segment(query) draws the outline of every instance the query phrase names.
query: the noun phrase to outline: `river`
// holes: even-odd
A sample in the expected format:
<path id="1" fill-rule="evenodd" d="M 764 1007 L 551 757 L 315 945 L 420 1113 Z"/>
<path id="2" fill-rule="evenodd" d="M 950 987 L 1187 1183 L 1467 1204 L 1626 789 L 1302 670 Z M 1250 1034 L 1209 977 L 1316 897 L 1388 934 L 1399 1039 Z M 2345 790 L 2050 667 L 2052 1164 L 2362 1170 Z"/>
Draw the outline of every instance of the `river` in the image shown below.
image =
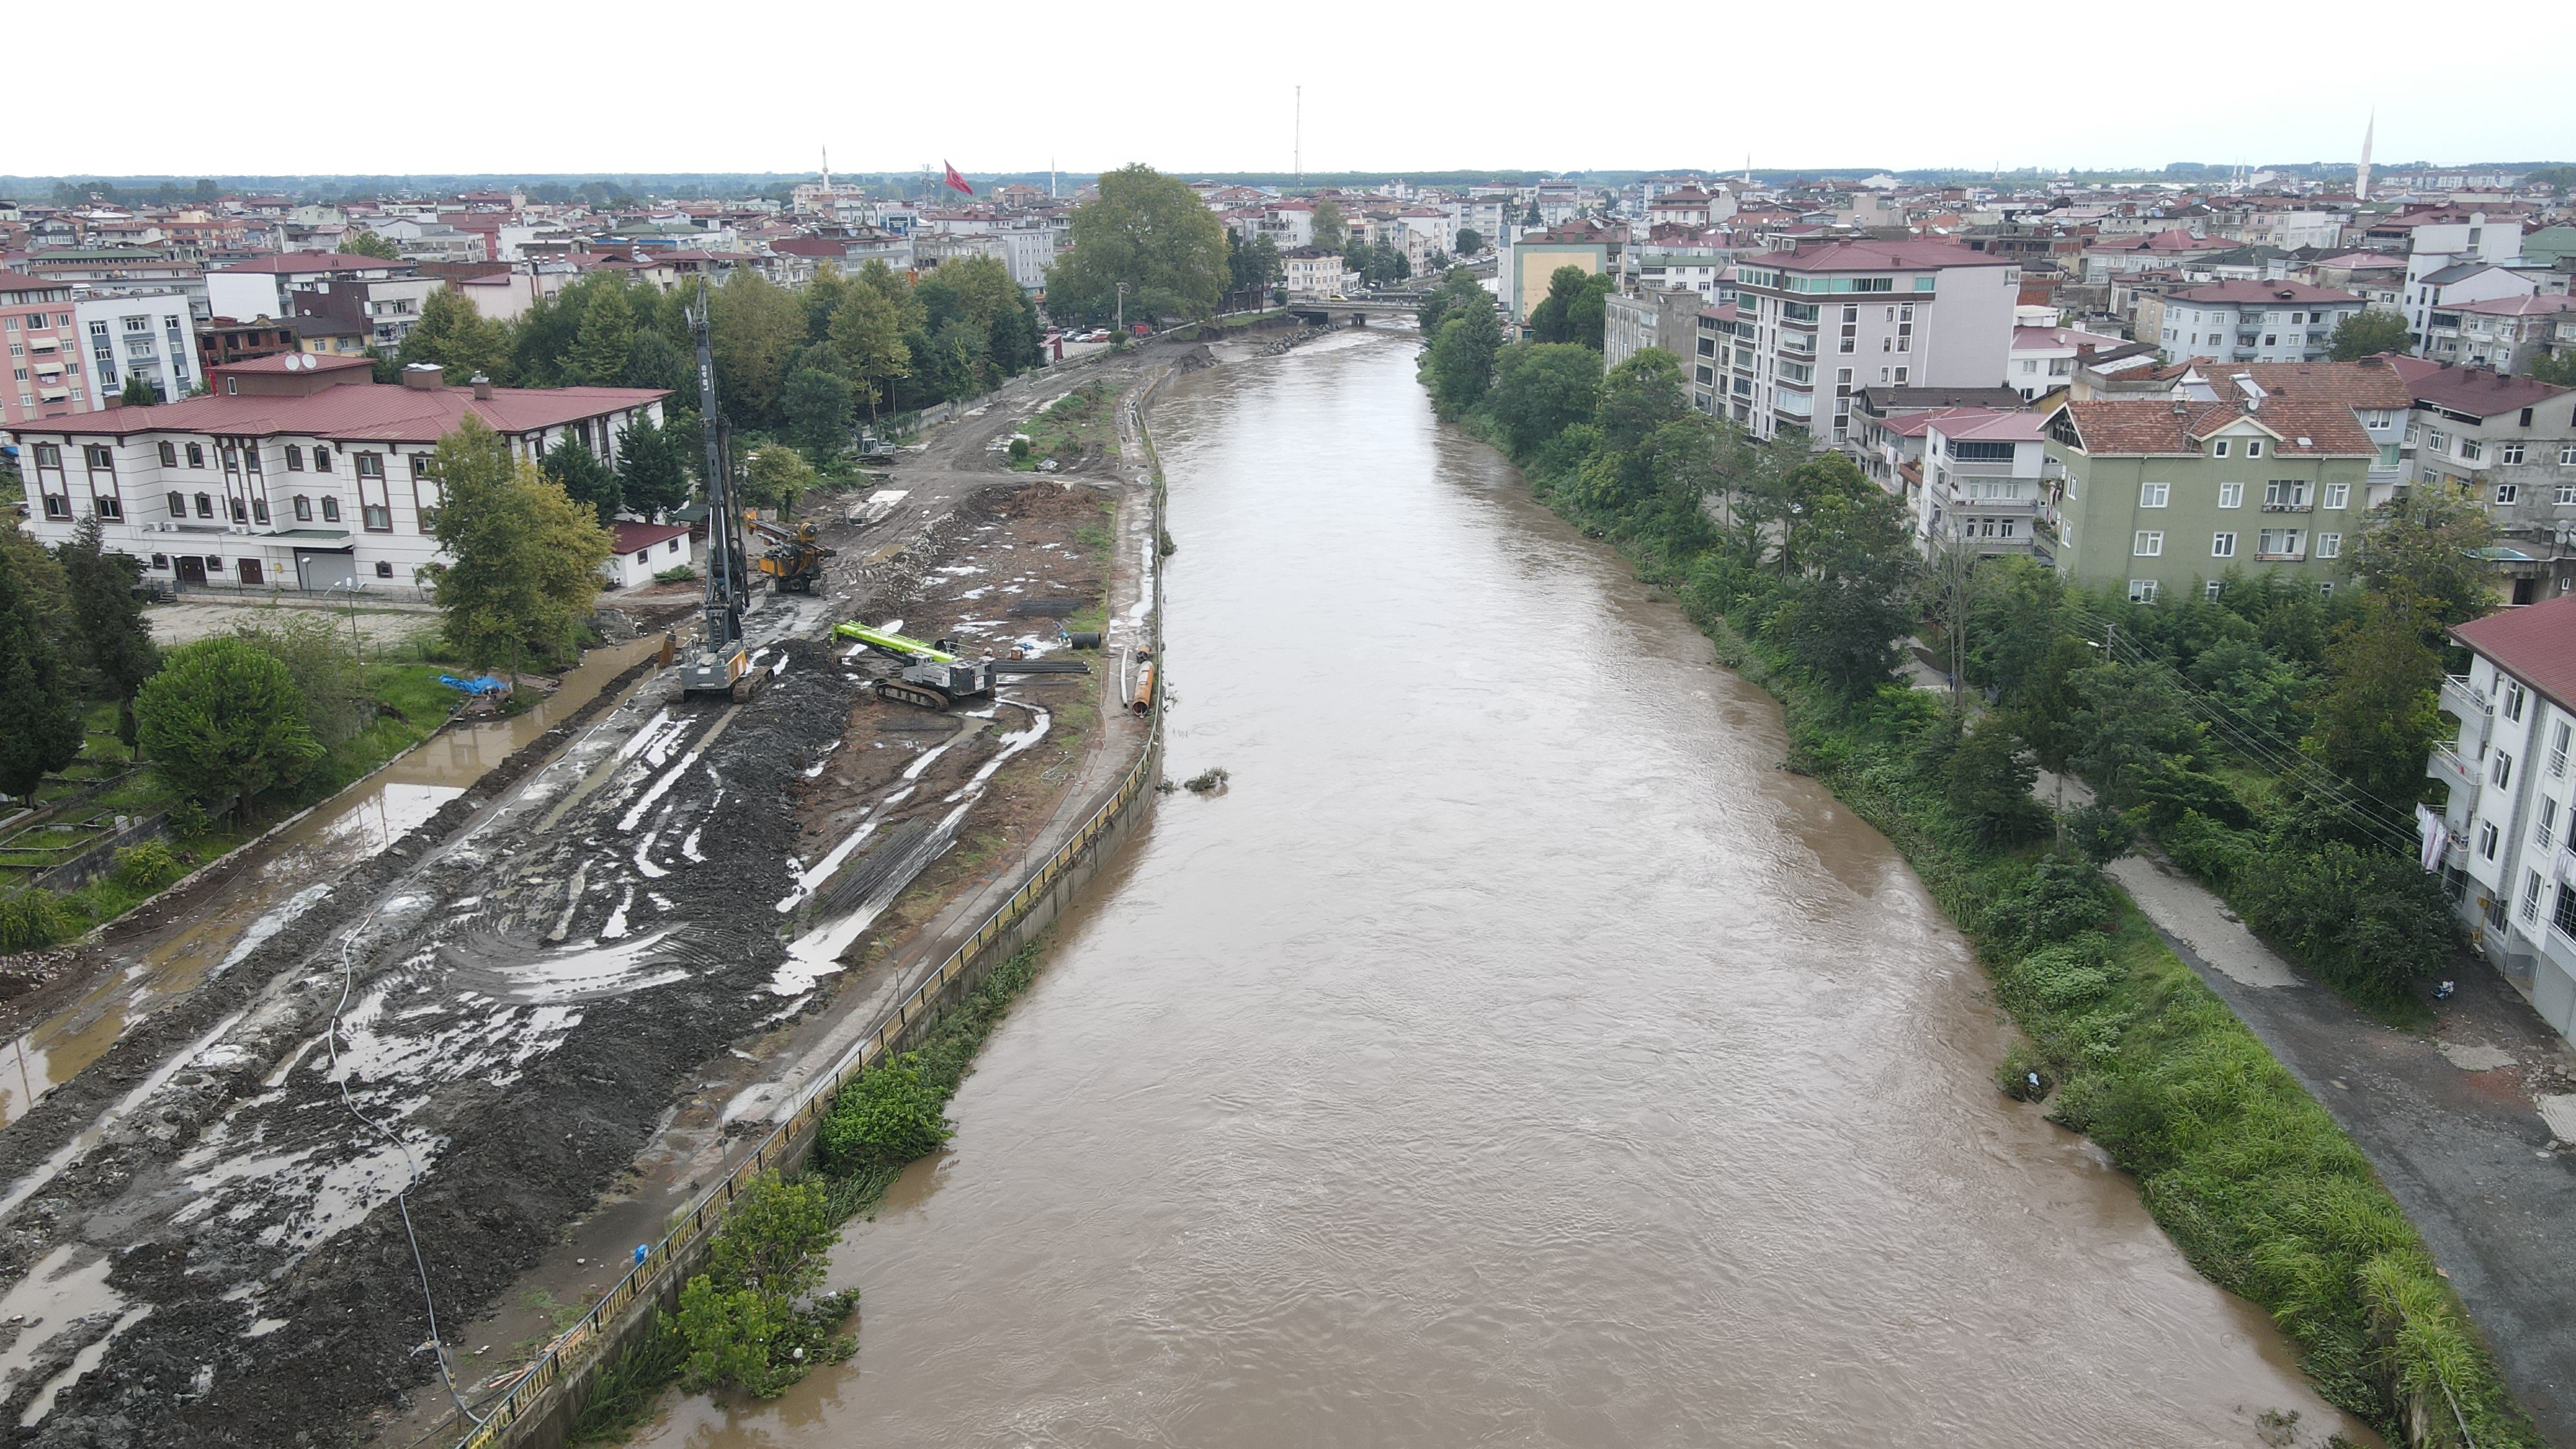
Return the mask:
<path id="1" fill-rule="evenodd" d="M 2009 1037 L 1966 948 L 1886 841 L 1813 782 L 1783 771 L 1778 710 L 1610 553 L 1545 513 L 1506 463 L 1429 416 L 1407 336 L 1349 335 L 1194 376 L 1155 412 L 1171 485 L 1169 774 L 1229 769 L 1225 794 L 1171 796 L 1061 932 L 1049 965 L 953 1102 L 954 1149 L 916 1166 L 834 1255 L 834 1282 L 864 1289 L 859 1356 L 765 1405 L 680 1404 L 641 1441 L 693 1449 L 843 1445 L 2255 1445 L 2264 1411 L 2298 1412 L 2297 1443 L 2359 1430 L 2315 1398 L 2265 1316 L 2197 1277 L 2094 1148 L 1999 1095 L 1989 1076 Z"/>

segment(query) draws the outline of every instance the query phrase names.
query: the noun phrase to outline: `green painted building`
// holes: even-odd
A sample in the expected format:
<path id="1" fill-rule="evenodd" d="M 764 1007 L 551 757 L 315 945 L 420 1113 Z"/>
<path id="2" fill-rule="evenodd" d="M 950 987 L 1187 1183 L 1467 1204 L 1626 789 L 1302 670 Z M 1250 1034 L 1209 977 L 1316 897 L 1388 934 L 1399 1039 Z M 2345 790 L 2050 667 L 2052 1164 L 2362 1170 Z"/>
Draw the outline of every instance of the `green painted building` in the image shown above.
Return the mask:
<path id="1" fill-rule="evenodd" d="M 2349 404 L 2328 397 L 2268 396 L 2259 386 L 2243 385 L 2225 399 L 2099 399 L 2066 402 L 2047 421 L 2047 453 L 2063 477 L 2042 542 L 2060 570 L 2085 587 L 2121 586 L 2135 602 L 2171 596 L 2195 587 L 2212 590 L 2227 571 L 2287 571 L 2332 588 L 2339 559 L 2360 533 L 2369 505 L 2370 470 L 2379 450 Z"/>

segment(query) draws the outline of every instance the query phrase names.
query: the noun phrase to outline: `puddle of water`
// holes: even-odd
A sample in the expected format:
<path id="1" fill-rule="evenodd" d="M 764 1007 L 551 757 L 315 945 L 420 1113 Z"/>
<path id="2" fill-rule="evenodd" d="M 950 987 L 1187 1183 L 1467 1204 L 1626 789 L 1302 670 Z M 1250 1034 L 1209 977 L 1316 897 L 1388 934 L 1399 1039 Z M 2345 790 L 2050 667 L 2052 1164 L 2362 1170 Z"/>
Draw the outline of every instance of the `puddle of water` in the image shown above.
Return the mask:
<path id="1" fill-rule="evenodd" d="M 0 1398 L 8 1397 L 41 1350 L 75 1320 L 121 1309 L 123 1300 L 107 1283 L 114 1262 L 110 1256 L 80 1244 L 65 1244 L 52 1250 L 0 1300 L 0 1332 L 16 1326 L 16 1338 L 0 1355 Z M 84 1252 L 96 1254 L 85 1261 L 76 1261 Z"/>

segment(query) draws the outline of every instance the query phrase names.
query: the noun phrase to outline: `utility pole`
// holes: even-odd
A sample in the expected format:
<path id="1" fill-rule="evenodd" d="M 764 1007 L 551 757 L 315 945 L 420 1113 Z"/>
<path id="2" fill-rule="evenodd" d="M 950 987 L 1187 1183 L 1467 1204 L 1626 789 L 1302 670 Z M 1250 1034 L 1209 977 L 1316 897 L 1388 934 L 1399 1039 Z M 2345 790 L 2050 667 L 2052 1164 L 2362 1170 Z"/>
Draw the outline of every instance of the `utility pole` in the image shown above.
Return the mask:
<path id="1" fill-rule="evenodd" d="M 1116 333 L 1122 345 L 1127 337 L 1123 321 L 1123 299 L 1128 286 L 1122 281 L 1115 284 L 1116 290 Z"/>

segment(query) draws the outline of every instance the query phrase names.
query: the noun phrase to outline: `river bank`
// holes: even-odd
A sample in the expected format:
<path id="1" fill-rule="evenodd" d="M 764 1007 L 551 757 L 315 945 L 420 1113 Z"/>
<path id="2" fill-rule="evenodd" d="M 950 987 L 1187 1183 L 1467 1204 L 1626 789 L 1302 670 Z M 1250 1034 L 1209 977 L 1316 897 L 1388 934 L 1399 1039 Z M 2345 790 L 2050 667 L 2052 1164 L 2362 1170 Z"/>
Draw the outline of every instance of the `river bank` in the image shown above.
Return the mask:
<path id="1" fill-rule="evenodd" d="M 2011 1040 L 1965 944 L 1886 840 L 1814 781 L 1781 771 L 1780 707 L 1600 547 L 1549 515 L 1493 453 L 1432 421 L 1411 381 L 1410 339 L 1345 333 L 1270 359 L 1246 346 L 1177 386 L 1155 419 L 1173 490 L 1169 657 L 1186 696 L 1170 721 L 1170 776 L 1227 768 L 1224 794 L 1172 797 L 1059 930 L 1050 960 L 949 1104 L 957 1139 L 910 1169 L 833 1255 L 828 1287 L 864 1290 L 858 1354 L 766 1403 L 685 1401 L 638 1439 L 693 1449 L 887 1443 L 1843 1444 L 2308 1445 L 2370 1434 L 2312 1393 L 2265 1315 L 2196 1275 L 2096 1148 L 1994 1091 L 1990 1068 Z"/>
<path id="2" fill-rule="evenodd" d="M 1756 622 L 1783 606 L 1773 573 L 1717 556 L 1696 513 L 1605 507 L 1582 458 L 1552 459 L 1550 441 L 1528 450 L 1534 492 L 1566 520 L 1615 543 L 1644 579 L 1672 590 L 1726 663 L 1779 698 L 1790 733 L 1787 767 L 1820 780 L 1890 838 L 1976 949 L 1981 967 L 2030 1042 L 1997 1062 L 1998 1085 L 2018 1096 L 2047 1099 L 2052 1119 L 2090 1136 L 2138 1181 L 2140 1199 L 2192 1263 L 2212 1281 L 2263 1306 L 2301 1348 L 2301 1366 L 2326 1398 L 2406 1444 L 2539 1445 L 2539 1435 L 2504 1386 L 2492 1355 L 2409 1221 L 2362 1153 L 2270 1051 L 2176 955 L 2121 890 L 2088 863 L 2045 846 L 1993 842 L 1953 806 L 1934 739 L 1938 705 L 1895 684 L 1856 697 L 1840 696 L 1763 637 Z M 1497 431 L 1471 414 L 1471 431 Z"/>

